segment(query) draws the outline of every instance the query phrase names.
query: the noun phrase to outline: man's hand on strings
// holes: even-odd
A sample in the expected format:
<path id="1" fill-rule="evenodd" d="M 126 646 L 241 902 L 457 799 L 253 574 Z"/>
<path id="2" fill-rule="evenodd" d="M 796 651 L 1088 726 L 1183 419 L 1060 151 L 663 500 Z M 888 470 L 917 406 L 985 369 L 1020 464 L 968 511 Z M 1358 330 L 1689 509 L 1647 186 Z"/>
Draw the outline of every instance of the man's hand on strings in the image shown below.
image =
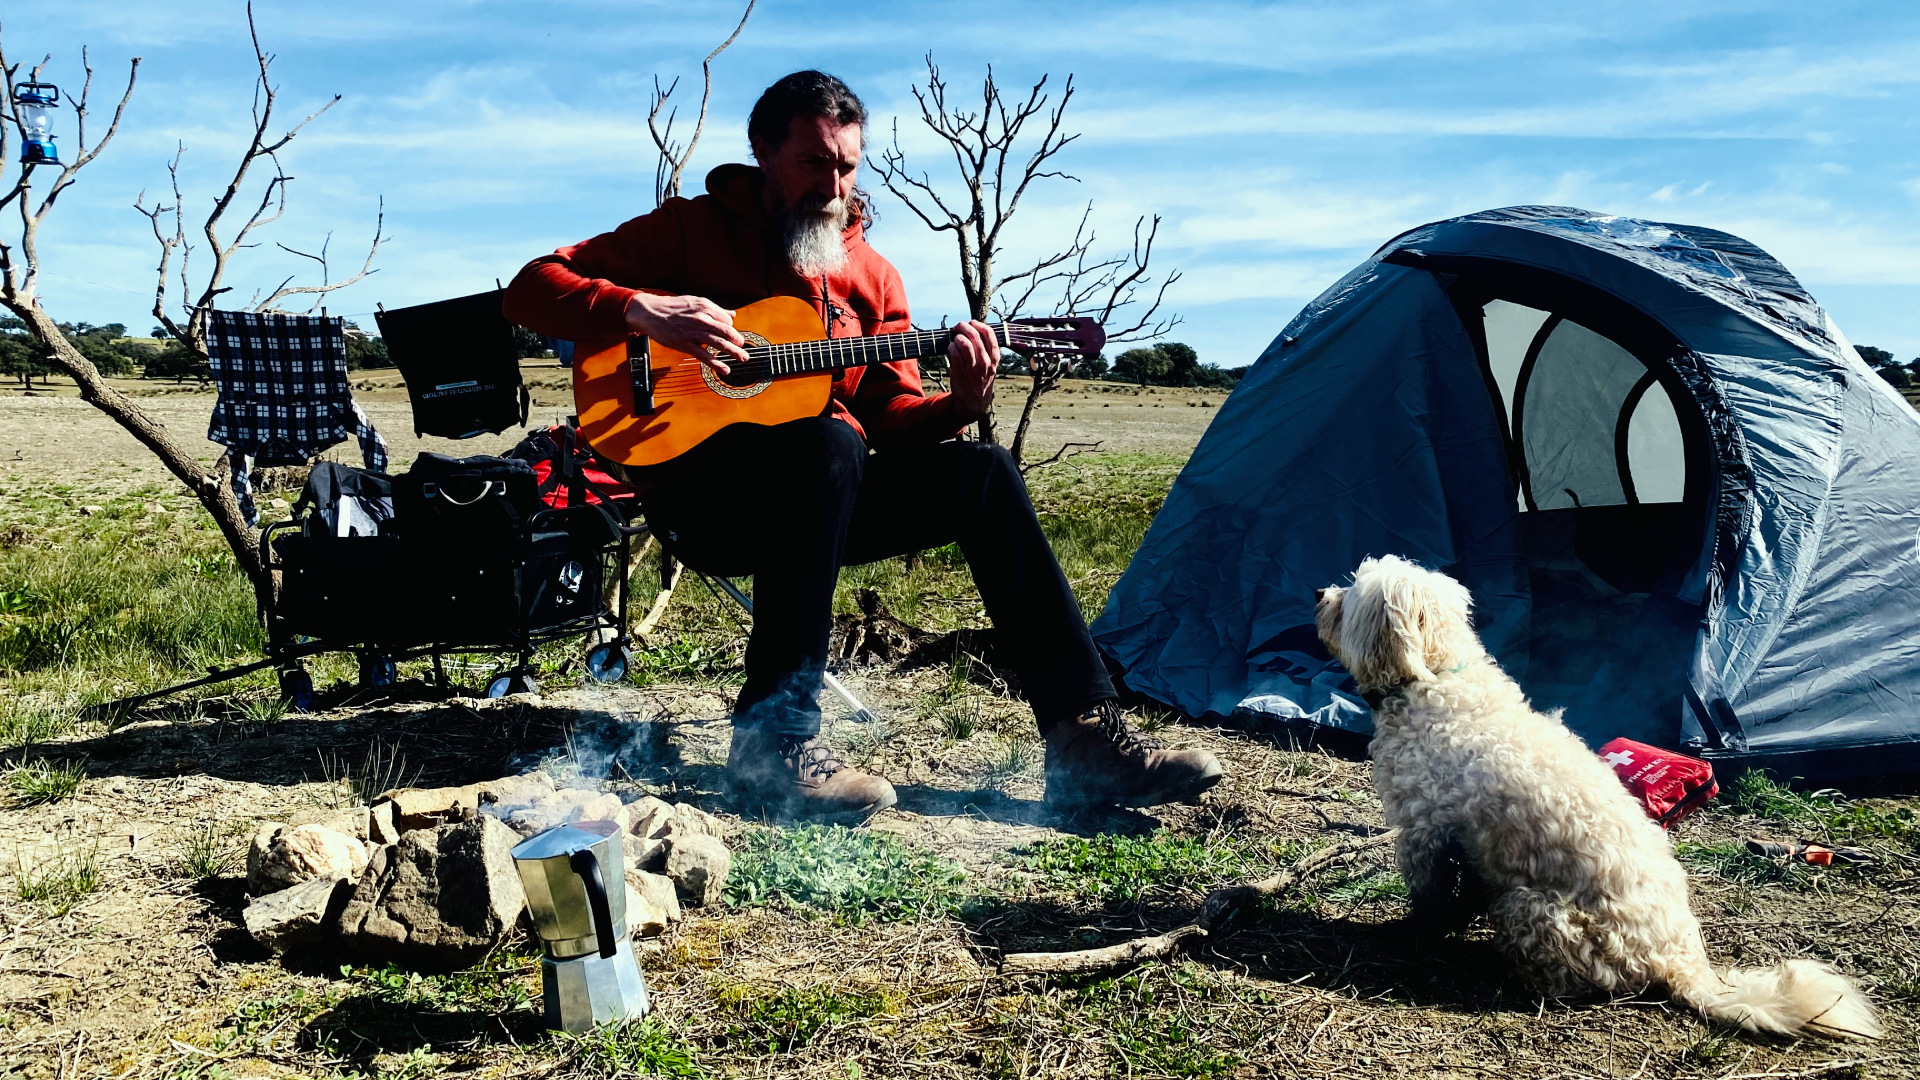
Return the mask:
<path id="1" fill-rule="evenodd" d="M 991 404 L 995 378 L 999 362 L 999 348 L 993 331 L 985 322 L 969 321 L 954 327 L 952 340 L 948 350 L 952 395 L 959 412 L 974 417 L 985 416 Z"/>
<path id="2" fill-rule="evenodd" d="M 745 338 L 733 325 L 733 312 L 699 296 L 636 293 L 627 304 L 624 317 L 630 329 L 670 348 L 693 355 L 720 376 L 729 373 L 729 361 L 748 361 Z"/>

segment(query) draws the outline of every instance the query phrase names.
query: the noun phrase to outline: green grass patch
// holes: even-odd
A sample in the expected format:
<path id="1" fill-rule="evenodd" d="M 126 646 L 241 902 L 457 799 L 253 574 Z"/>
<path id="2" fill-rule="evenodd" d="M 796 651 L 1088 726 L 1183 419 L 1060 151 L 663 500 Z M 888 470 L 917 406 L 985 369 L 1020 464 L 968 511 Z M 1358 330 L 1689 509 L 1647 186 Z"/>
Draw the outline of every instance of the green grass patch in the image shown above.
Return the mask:
<path id="1" fill-rule="evenodd" d="M 1016 852 L 1018 864 L 1035 873 L 1049 890 L 1091 899 L 1135 902 L 1155 892 L 1202 892 L 1215 884 L 1241 881 L 1272 866 L 1278 860 L 1291 857 L 1292 843 L 1262 844 L 1231 838 L 1211 838 L 1177 834 L 1164 829 L 1145 835 L 1101 835 L 1093 837 L 1057 837 Z"/>
<path id="2" fill-rule="evenodd" d="M 66 733 L 74 728 L 75 720 L 74 714 L 47 708 L 39 702 L 29 702 L 24 707 L 11 703 L 7 706 L 0 706 L 0 747 L 22 746 L 44 741 Z"/>
<path id="3" fill-rule="evenodd" d="M 789 829 L 764 828 L 747 831 L 736 850 L 727 886 L 728 901 L 742 907 L 777 903 L 825 914 L 853 925 L 869 920 L 904 921 L 945 916 L 957 908 L 965 875 L 958 866 L 889 835 L 834 826 L 808 824 Z"/>
<path id="4" fill-rule="evenodd" d="M 1676 857 L 1689 869 L 1735 883 L 1750 885 L 1782 885 L 1797 889 L 1809 888 L 1815 871 L 1804 864 L 1773 859 L 1750 852 L 1743 843 L 1737 841 L 1714 844 L 1699 844 L 1682 841 L 1675 848 Z"/>
<path id="5" fill-rule="evenodd" d="M 217 822 L 210 822 L 187 830 L 177 854 L 170 867 L 174 876 L 196 881 L 223 876 L 239 869 L 242 858 L 231 831 Z"/>
<path id="6" fill-rule="evenodd" d="M 728 1039 L 769 1055 L 783 1053 L 809 1045 L 833 1027 L 882 1015 L 888 1010 L 885 996 L 876 992 L 844 991 L 826 987 L 788 987 L 766 995 L 733 987 L 718 995 L 721 1006 L 730 1010 L 737 1018 L 728 1028 Z"/>
<path id="7" fill-rule="evenodd" d="M 208 520 L 174 533 L 145 528 L 130 514 L 87 519 L 59 544 L 0 550 L 0 668 L 13 674 L 65 668 L 144 675 L 149 665 L 171 672 L 201 671 L 208 665 L 258 651 L 263 642 L 251 588 Z"/>
<path id="8" fill-rule="evenodd" d="M 17 746 L 51 739 L 74 729 L 78 709 L 203 674 L 210 667 L 258 655 L 264 643 L 250 587 L 209 518 L 179 492 L 154 486 L 112 497 L 18 478 L 0 479 L 0 678 L 11 693 L 0 699 L 0 746 Z M 271 673 L 241 681 L 239 689 L 272 686 Z M 78 504 L 96 502 L 106 509 L 85 518 L 74 512 Z M 148 513 L 149 502 L 172 506 L 174 513 Z"/>
<path id="9" fill-rule="evenodd" d="M 245 1003 L 226 1022 L 240 1040 L 255 1040 L 286 1024 L 310 1020 L 338 1004 L 341 995 L 332 988 L 317 992 L 295 987 L 284 993 Z"/>
<path id="10" fill-rule="evenodd" d="M 1740 773 L 1728 786 L 1723 803 L 1735 813 L 1796 825 L 1813 834 L 1810 838 L 1830 843 L 1849 844 L 1877 841 L 1894 841 L 1920 848 L 1920 820 L 1909 806 L 1894 806 L 1884 809 L 1867 802 L 1850 800 L 1831 788 L 1801 792 L 1756 769 Z"/>
<path id="11" fill-rule="evenodd" d="M 406 757 L 398 751 L 397 745 L 386 745 L 376 741 L 358 765 L 353 765 L 340 755 L 317 751 L 321 775 L 333 796 L 333 808 L 340 809 L 371 804 L 379 795 L 395 789 L 414 786 L 419 780 L 424 770 L 415 767 L 410 774 Z"/>
<path id="12" fill-rule="evenodd" d="M 1405 902 L 1409 895 L 1408 887 L 1397 870 L 1375 867 L 1366 867 L 1328 874 L 1318 889 L 1319 896 L 1328 901 L 1350 907 L 1358 907 L 1379 903 Z"/>
<path id="13" fill-rule="evenodd" d="M 84 765 L 75 761 L 63 761 L 57 764 L 48 759 L 40 758 L 18 764 L 7 770 L 5 777 L 6 788 L 21 802 L 28 805 L 55 802 L 65 799 L 76 793 L 87 775 Z"/>
<path id="14" fill-rule="evenodd" d="M 376 967 L 342 966 L 341 975 L 365 994 L 395 1005 L 424 1008 L 444 1012 L 477 1012 L 494 1014 L 531 1007 L 539 994 L 529 977 L 537 972 L 538 955 L 513 948 L 502 948 L 474 967 L 439 975 L 425 975 L 403 969 L 392 963 Z"/>
<path id="15" fill-rule="evenodd" d="M 704 635 L 673 633 L 665 635 L 634 652 L 634 664 L 629 668 L 628 680 L 638 685 L 691 681 L 738 680 L 741 655 L 735 650 Z M 690 582 L 683 582 L 680 588 L 691 593 Z M 686 602 L 677 595 L 675 603 Z"/>
<path id="16" fill-rule="evenodd" d="M 998 738 L 982 769 L 981 778 L 983 788 L 1003 788 L 1012 781 L 1029 775 L 1042 764 L 1043 754 L 1038 744 L 1031 739 L 1013 735 L 1006 735 Z"/>
<path id="17" fill-rule="evenodd" d="M 1232 1030 L 1191 1020 L 1196 1010 L 1182 1006 L 1199 1005 L 1198 1016 L 1207 1016 L 1204 1003 L 1222 996 L 1221 980 L 1186 963 L 1169 967 L 1151 965 L 1121 977 L 1098 980 L 1080 989 L 1071 999 L 1077 1018 L 1100 1029 L 1110 1058 L 1108 1074 L 1118 1076 L 1160 1076 L 1217 1080 L 1234 1075 L 1245 1062 L 1220 1042 L 1233 1037 Z"/>
<path id="18" fill-rule="evenodd" d="M 49 914 L 57 917 L 65 914 L 99 887 L 102 878 L 98 848 L 62 846 L 37 861 L 16 853 L 12 868 L 16 895 L 23 901 L 40 904 Z"/>
<path id="19" fill-rule="evenodd" d="M 555 1041 L 571 1056 L 576 1075 L 609 1079 L 635 1077 L 701 1078 L 710 1075 L 700 1064 L 693 1048 L 656 1013 L 639 1020 L 600 1025 L 580 1034 L 558 1033 Z"/>

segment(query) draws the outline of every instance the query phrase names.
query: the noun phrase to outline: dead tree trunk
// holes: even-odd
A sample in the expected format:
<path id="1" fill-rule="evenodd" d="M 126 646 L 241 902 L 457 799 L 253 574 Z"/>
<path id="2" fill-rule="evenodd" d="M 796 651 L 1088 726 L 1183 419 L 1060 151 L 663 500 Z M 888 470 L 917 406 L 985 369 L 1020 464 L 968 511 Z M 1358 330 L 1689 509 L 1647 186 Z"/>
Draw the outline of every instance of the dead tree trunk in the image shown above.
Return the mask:
<path id="1" fill-rule="evenodd" d="M 1063 116 L 1075 90 L 1071 74 L 1064 83 L 1057 106 L 1047 109 L 1046 75 L 1033 85 L 1026 100 L 1004 98 L 989 66 L 984 81 L 981 111 L 948 104 L 947 87 L 929 54 L 926 85 L 913 87 L 923 123 L 948 145 L 957 166 L 964 193 L 943 195 L 926 173 L 909 173 L 895 123 L 893 144 L 883 152 L 879 169 L 884 185 L 933 231 L 954 233 L 962 288 L 973 320 L 1018 318 L 1038 293 L 1059 291 L 1053 315 L 1094 315 L 1104 324 L 1117 317 L 1130 326 L 1106 328 L 1109 343 L 1160 336 L 1180 320 L 1159 315 L 1166 291 L 1179 277 L 1177 270 L 1154 285 L 1148 269 L 1159 217 L 1143 237 L 1137 221 L 1132 252 L 1102 259 L 1092 258 L 1089 205 L 1068 245 L 1016 273 L 1002 275 L 998 263 L 1007 226 L 1029 186 L 1039 179 L 1078 180 L 1049 163 L 1080 135 L 1062 131 Z M 1031 419 L 1041 396 L 1055 388 L 1069 369 L 1052 361 L 1033 367 L 1034 378 L 1009 450 L 1020 461 Z M 1042 115 L 1045 129 L 1022 163 L 1014 150 L 1028 121 Z M 977 427 L 981 441 L 1000 442 L 991 410 Z"/>
<path id="2" fill-rule="evenodd" d="M 74 158 L 62 165 L 36 203 L 35 174 L 49 166 L 23 166 L 15 180 L 0 193 L 0 211 L 17 202 L 20 229 L 0 242 L 0 304 L 16 315 L 49 353 L 52 365 L 74 380 L 82 397 L 147 447 L 209 513 L 250 582 L 262 611 L 271 603 L 275 586 L 263 563 L 255 530 L 246 523 L 222 463 L 208 469 L 160 422 L 106 382 L 94 364 L 81 354 L 42 306 L 36 287 L 45 262 L 38 246 L 41 226 L 60 196 L 115 137 L 134 90 L 140 59 L 131 59 L 128 83 L 104 135 L 89 147 L 86 128 L 93 70 L 83 49 L 84 88 L 73 101 L 76 130 Z M 147 208 L 137 199 L 135 208 L 150 218 L 161 249 L 154 313 L 169 334 L 203 361 L 207 360 L 206 327 L 215 302 L 232 289 L 222 281 L 233 257 L 250 243 L 253 231 L 284 214 L 287 177 L 275 155 L 309 123 L 340 99 L 336 96 L 276 139 L 268 138 L 278 91 L 269 80 L 270 57 L 262 48 L 249 4 L 247 14 L 257 67 L 253 109 L 254 138 L 202 227 L 213 258 L 205 287 L 181 297 L 187 318 L 177 321 L 167 311 L 172 258 L 177 249 L 181 257 L 178 287 L 187 294 L 186 262 L 191 252 L 181 208 L 177 154 L 170 169 L 176 205 Z M 240 195 L 251 165 L 264 157 L 275 167 L 256 208 L 232 240 L 224 243 L 217 234 L 222 218 Z M 294 286 L 291 277 L 250 305 L 252 310 L 276 310 L 280 301 L 295 295 L 314 295 L 315 309 L 327 295 L 372 274 L 372 260 L 384 237 L 379 226 L 364 266 L 349 278 L 316 286 Z M 8 63 L 0 47 L 0 72 L 4 72 L 4 100 L 0 100 L 0 176 L 11 163 L 10 136 L 22 128 L 12 93 L 20 65 Z M 159 220 L 168 213 L 174 217 L 172 233 L 162 232 Z M 45 62 L 30 71 L 37 80 Z M 325 274 L 324 248 L 318 260 Z"/>

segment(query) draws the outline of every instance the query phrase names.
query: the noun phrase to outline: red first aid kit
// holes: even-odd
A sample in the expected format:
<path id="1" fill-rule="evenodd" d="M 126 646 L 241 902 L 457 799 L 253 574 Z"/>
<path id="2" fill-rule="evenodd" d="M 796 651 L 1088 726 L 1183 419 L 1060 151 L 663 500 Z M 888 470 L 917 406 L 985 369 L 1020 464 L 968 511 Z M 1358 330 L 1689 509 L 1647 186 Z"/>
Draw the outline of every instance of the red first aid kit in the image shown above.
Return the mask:
<path id="1" fill-rule="evenodd" d="M 1708 762 L 1632 740 L 1618 738 L 1601 747 L 1599 753 L 1653 819 L 1665 829 L 1718 794 L 1718 786 Z"/>

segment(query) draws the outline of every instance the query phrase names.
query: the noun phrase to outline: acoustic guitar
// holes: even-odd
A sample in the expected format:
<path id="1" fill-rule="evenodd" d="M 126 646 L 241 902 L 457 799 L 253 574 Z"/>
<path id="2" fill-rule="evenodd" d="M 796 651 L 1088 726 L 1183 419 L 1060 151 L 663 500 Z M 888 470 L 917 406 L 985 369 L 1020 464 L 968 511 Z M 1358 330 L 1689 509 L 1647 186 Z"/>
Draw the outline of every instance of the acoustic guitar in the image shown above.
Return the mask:
<path id="1" fill-rule="evenodd" d="M 807 300 L 779 295 L 736 310 L 733 324 L 747 340 L 748 361 L 730 361 L 730 373 L 721 377 L 695 357 L 636 335 L 619 342 L 575 345 L 574 396 L 582 434 L 600 455 L 626 465 L 643 466 L 669 461 L 734 422 L 773 425 L 823 413 L 838 370 L 945 354 L 954 336 L 951 330 L 916 331 L 867 337 L 827 338 L 818 312 Z M 1025 356 L 1069 358 L 1094 356 L 1105 344 L 1104 330 L 1090 317 L 1019 319 L 992 325 L 999 343 Z"/>

